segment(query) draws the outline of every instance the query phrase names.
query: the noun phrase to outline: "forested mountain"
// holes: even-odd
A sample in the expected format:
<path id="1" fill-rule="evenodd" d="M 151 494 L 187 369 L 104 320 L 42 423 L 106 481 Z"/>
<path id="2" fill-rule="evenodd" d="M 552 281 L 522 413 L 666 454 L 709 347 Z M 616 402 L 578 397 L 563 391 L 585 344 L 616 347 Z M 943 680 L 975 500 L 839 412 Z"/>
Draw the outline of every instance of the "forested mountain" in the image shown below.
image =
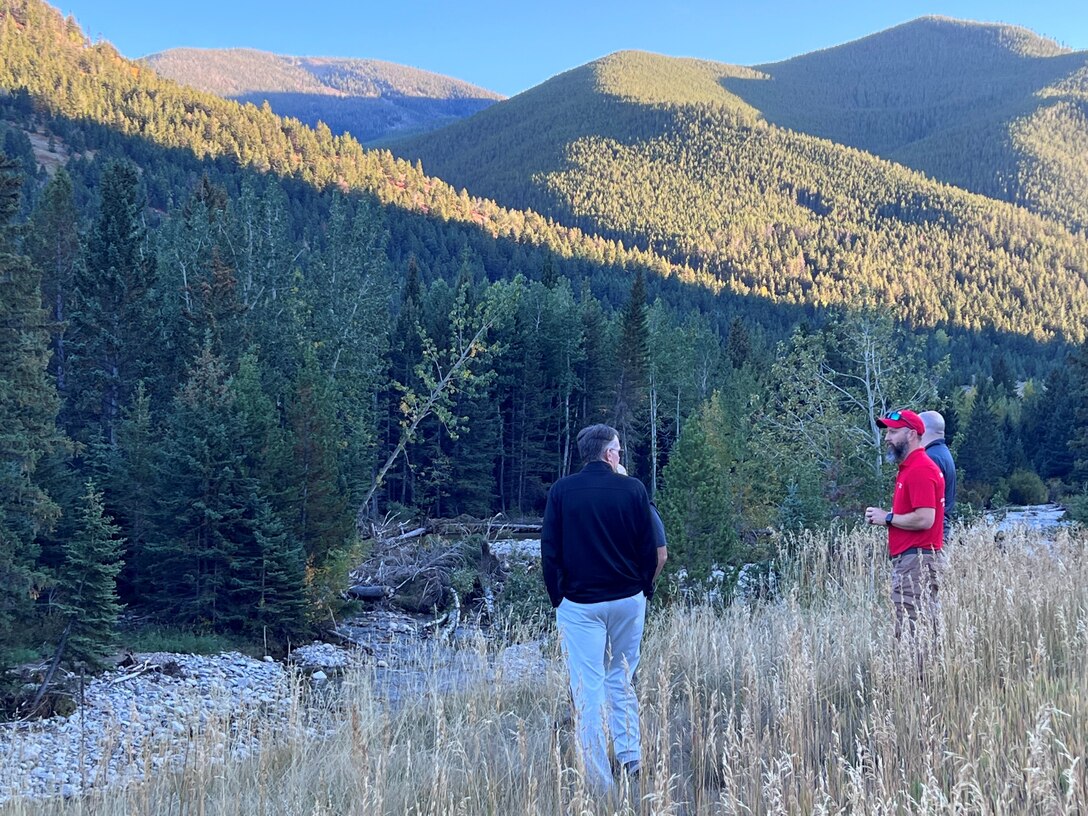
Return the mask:
<path id="1" fill-rule="evenodd" d="M 573 436 L 586 424 L 605 420 L 620 430 L 629 468 L 659 495 L 677 560 L 693 572 L 758 558 L 760 529 L 811 525 L 846 516 L 887 491 L 875 415 L 894 406 L 938 406 L 963 427 L 964 482 L 977 505 L 1027 487 L 1068 493 L 1088 477 L 1088 354 L 1066 355 L 1085 333 L 1085 239 L 1028 212 L 941 185 L 859 151 L 768 126 L 714 80 L 716 66 L 625 54 L 548 82 L 553 113 L 522 96 L 481 113 L 522 108 L 529 132 L 509 123 L 488 146 L 495 169 L 550 149 L 530 138 L 558 110 L 574 139 L 561 172 L 546 177 L 548 200 L 587 204 L 610 238 L 459 191 L 388 152 L 364 150 L 354 138 L 176 84 L 87 37 L 41 0 L 0 0 L 0 462 L 0 666 L 24 649 L 70 637 L 82 661 L 105 654 L 120 600 L 156 621 L 287 644 L 330 617 L 368 521 L 389 515 L 540 514 L 549 485 L 578 466 Z M 690 104 L 647 106 L 595 88 L 621 88 L 635 65 L 663 99 L 685 88 Z M 599 135 L 577 137 L 588 121 Z"/>
<path id="2" fill-rule="evenodd" d="M 1058 335 L 1083 339 L 1088 276 L 1088 244 L 1085 237 L 1023 209 L 965 192 L 859 150 L 767 124 L 754 109 L 727 88 L 752 71 L 626 51 L 571 71 L 460 123 L 396 148 L 403 155 L 421 159 L 427 171 L 513 206 L 530 207 L 590 231 L 645 248 L 705 272 L 735 291 L 795 304 L 893 306 L 899 315 L 921 325 L 957 324 L 979 329 L 987 324 L 1041 338 Z"/>
<path id="3" fill-rule="evenodd" d="M 706 108 L 734 123 L 750 126 L 767 123 L 861 149 L 923 172 L 940 181 L 1033 210 L 1082 233 L 1088 219 L 1088 53 L 1069 51 L 1022 28 L 926 17 L 845 45 L 754 68 L 634 53 L 616 54 L 536 89 L 492 115 L 430 139 L 422 138 L 397 147 L 402 155 L 423 158 L 428 170 L 454 183 L 514 203 L 544 206 L 530 188 L 547 186 L 535 175 L 561 170 L 567 147 L 580 136 L 607 135 L 628 141 L 654 138 L 660 126 L 649 108 Z M 516 152 L 495 168 L 468 160 L 462 147 L 475 135 L 484 140 L 473 157 L 486 158 L 495 151 L 490 133 L 534 109 L 532 141 L 537 150 Z M 605 134 L 582 108 L 603 109 L 610 96 L 644 109 L 627 114 Z M 568 84 L 580 99 L 565 100 L 553 94 Z"/>
<path id="4" fill-rule="evenodd" d="M 277 114 L 298 119 L 312 127 L 322 120 L 336 134 L 347 132 L 364 142 L 433 130 L 484 109 L 502 96 L 462 81 L 407 66 L 377 60 L 279 55 L 250 49 L 208 49 L 176 48 L 144 57 L 141 61 L 163 77 L 226 98 L 261 105 L 266 100 Z"/>
<path id="5" fill-rule="evenodd" d="M 1048 215 L 1082 233 L 1088 225 L 1088 52 L 1072 52 L 1021 27 L 926 17 L 844 45 L 773 64 L 756 66 L 759 78 L 723 79 L 724 85 L 758 110 L 774 124 L 860 148 L 922 171 L 942 181 Z"/>

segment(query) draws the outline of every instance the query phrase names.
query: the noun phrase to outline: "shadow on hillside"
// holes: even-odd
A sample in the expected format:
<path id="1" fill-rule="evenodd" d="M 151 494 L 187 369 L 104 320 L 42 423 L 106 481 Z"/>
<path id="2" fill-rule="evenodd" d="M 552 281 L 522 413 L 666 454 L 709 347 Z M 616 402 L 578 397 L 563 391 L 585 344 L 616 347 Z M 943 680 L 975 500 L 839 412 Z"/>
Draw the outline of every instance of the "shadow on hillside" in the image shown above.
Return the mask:
<path id="1" fill-rule="evenodd" d="M 250 103 L 260 107 L 266 100 L 274 114 L 299 120 L 311 127 L 316 127 L 319 121 L 324 122 L 334 134 L 349 133 L 361 142 L 406 137 L 432 131 L 474 114 L 494 104 L 496 100 L 487 98 L 440 99 L 427 97 L 381 96 L 371 97 L 281 92 L 254 92 L 230 98 L 243 104 Z"/>
<path id="2" fill-rule="evenodd" d="M 287 196 L 291 240 L 301 243 L 304 235 L 320 233 L 327 222 L 333 190 L 321 190 L 292 176 L 282 177 L 241 166 L 234 157 L 200 158 L 187 149 L 163 147 L 141 137 L 123 135 L 97 124 L 79 120 L 53 119 L 46 123 L 60 138 L 80 143 L 80 150 L 67 166 L 76 182 L 77 204 L 84 213 L 96 203 L 92 198 L 105 165 L 112 159 L 125 158 L 140 166 L 153 218 L 159 218 L 186 201 L 204 175 L 235 199 L 247 181 L 259 191 L 278 181 Z M 485 225 L 456 220 L 380 202 L 369 192 L 348 192 L 348 198 L 368 201 L 382 211 L 389 235 L 388 254 L 394 270 L 405 270 L 410 256 L 417 259 L 423 281 L 443 277 L 454 281 L 459 273 L 466 248 L 475 257 L 488 281 L 508 279 L 519 273 L 531 280 L 540 280 L 548 269 L 570 280 L 575 294 L 586 284 L 595 296 L 616 309 L 622 308 L 629 297 L 635 264 L 613 263 L 596 258 L 567 256 L 542 244 L 494 236 Z M 736 295 L 723 289 L 719 294 L 704 285 L 687 283 L 647 268 L 646 281 L 649 302 L 659 297 L 681 313 L 695 309 L 707 315 L 724 338 L 735 316 L 771 348 L 801 323 L 813 326 L 850 319 L 848 310 L 776 303 L 760 297 Z M 1002 353 L 1024 376 L 1042 376 L 1070 347 L 1064 342 L 1039 343 L 1023 336 L 988 330 L 972 332 L 953 326 L 943 326 L 938 330 L 921 329 L 931 364 L 950 354 L 954 370 L 968 374 L 987 369 L 996 353 Z"/>

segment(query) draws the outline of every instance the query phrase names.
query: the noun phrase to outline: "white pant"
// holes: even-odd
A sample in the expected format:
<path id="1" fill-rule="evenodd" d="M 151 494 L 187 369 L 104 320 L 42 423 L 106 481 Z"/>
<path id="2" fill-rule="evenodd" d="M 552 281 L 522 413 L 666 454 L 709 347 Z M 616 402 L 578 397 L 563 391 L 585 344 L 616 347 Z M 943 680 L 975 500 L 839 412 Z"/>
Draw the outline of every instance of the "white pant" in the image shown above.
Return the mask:
<path id="1" fill-rule="evenodd" d="M 564 599 L 556 610 L 556 618 L 563 650 L 567 659 L 579 742 L 589 784 L 598 789 L 609 790 L 613 783 L 607 755 L 607 733 L 612 735 L 615 758 L 622 764 L 641 758 L 638 700 L 631 682 L 640 658 L 640 644 L 644 626 L 646 598 L 641 592 L 631 597 L 598 603 L 582 604 Z M 608 733 L 604 725 L 604 711 L 608 707 Z"/>

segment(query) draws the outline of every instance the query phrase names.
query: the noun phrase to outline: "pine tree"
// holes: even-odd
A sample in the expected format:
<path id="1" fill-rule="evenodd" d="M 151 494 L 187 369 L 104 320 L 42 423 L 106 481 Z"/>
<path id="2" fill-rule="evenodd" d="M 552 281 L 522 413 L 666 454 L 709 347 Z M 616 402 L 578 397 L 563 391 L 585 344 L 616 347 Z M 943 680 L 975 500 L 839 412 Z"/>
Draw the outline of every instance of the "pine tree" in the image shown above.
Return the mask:
<path id="1" fill-rule="evenodd" d="M 422 359 L 422 347 L 420 337 L 420 326 L 422 314 L 422 293 L 417 260 L 413 255 L 408 257 L 405 280 L 401 294 L 400 304 L 390 339 L 388 379 L 388 386 L 383 395 L 386 423 L 383 445 L 386 451 L 395 449 L 400 436 L 400 421 L 403 415 L 402 398 L 405 391 L 418 389 L 420 385 L 414 369 Z M 414 501 L 412 472 L 408 458 L 404 456 L 388 474 L 385 493 L 387 500 L 410 506 Z"/>
<path id="2" fill-rule="evenodd" d="M 152 588 L 147 599 L 155 611 L 180 623 L 221 630 L 237 619 L 228 595 L 232 582 L 232 568 L 242 542 L 253 533 L 245 515 L 255 507 L 256 480 L 246 474 L 245 452 L 239 449 L 244 430 L 233 410 L 230 379 L 222 360 L 213 355 L 207 343 L 170 412 L 163 447 L 163 464 L 156 487 L 158 520 L 154 543 L 149 548 L 149 570 Z"/>
<path id="3" fill-rule="evenodd" d="M 1039 397 L 1031 414 L 1027 436 L 1032 449 L 1032 460 L 1039 475 L 1045 479 L 1067 479 L 1072 475 L 1075 463 L 1075 454 L 1071 446 L 1078 429 L 1077 413 L 1082 410 L 1077 387 L 1073 380 L 1072 366 L 1066 365 L 1053 369 L 1045 380 L 1045 390 Z"/>
<path id="4" fill-rule="evenodd" d="M 237 294 L 237 280 L 232 264 L 235 254 L 230 241 L 227 193 L 205 174 L 182 206 L 175 209 L 158 232 L 157 266 L 164 321 L 163 358 L 160 365 L 165 381 L 175 384 L 183 380 L 188 366 L 201 349 L 206 335 L 210 330 L 219 349 L 228 349 L 231 355 L 241 354 L 242 319 L 245 311 Z"/>
<path id="5" fill-rule="evenodd" d="M 156 523 L 155 512 L 159 475 L 161 438 L 151 413 L 150 397 L 141 382 L 136 389 L 132 404 L 124 410 L 117 431 L 117 445 L 108 452 L 108 489 L 109 509 L 126 542 L 124 564 L 119 582 L 122 597 L 137 599 L 149 589 L 148 572 L 150 554 L 147 550 L 153 541 Z"/>
<path id="6" fill-rule="evenodd" d="M 311 282 L 313 307 L 307 328 L 319 362 L 329 381 L 328 397 L 343 444 L 339 446 L 339 467 L 349 501 L 357 504 L 367 486 L 379 441 L 379 394 L 386 385 L 387 350 L 390 340 L 388 321 L 391 293 L 387 248 L 389 236 L 380 210 L 367 200 L 356 202 L 353 213 L 349 201 L 337 195 L 331 205 L 326 247 L 312 269 Z M 399 341 L 410 343 L 415 331 L 406 328 L 410 336 Z M 409 268 L 409 277 L 419 271 Z"/>
<path id="7" fill-rule="evenodd" d="M 335 395 L 334 385 L 323 373 L 312 351 L 306 350 L 304 354 L 289 411 L 289 418 L 293 439 L 293 480 L 297 503 L 288 517 L 292 533 L 302 543 L 309 566 L 320 568 L 331 553 L 345 547 L 353 528 L 353 519 L 340 473 L 337 450 L 341 437 L 335 418 L 333 403 Z"/>
<path id="8" fill-rule="evenodd" d="M 252 509 L 250 519 L 251 538 L 247 537 L 239 548 L 230 594 L 234 628 L 254 638 L 259 638 L 281 649 L 308 632 L 305 571 L 302 546 L 265 502 L 257 499 Z"/>
<path id="9" fill-rule="evenodd" d="M 105 513 L 102 496 L 92 481 L 88 481 L 75 534 L 65 545 L 64 565 L 58 576 L 58 604 L 69 625 L 66 653 L 71 662 L 82 661 L 93 667 L 99 667 L 115 643 L 117 619 L 122 609 L 117 593 L 116 579 L 121 569 L 121 552 L 123 544 L 119 529 Z"/>
<path id="10" fill-rule="evenodd" d="M 245 388 L 237 389 L 223 361 L 212 352 L 209 339 L 177 397 L 168 420 L 158 494 L 159 519 L 149 568 L 154 584 L 148 594 L 153 610 L 182 624 L 255 636 L 266 634 L 280 642 L 305 628 L 305 575 L 301 543 L 262 494 L 262 480 L 277 472 L 278 440 L 268 433 L 268 415 L 257 416 L 253 395 Z"/>
<path id="11" fill-rule="evenodd" d="M 663 475 L 663 485 L 658 503 L 667 533 L 671 562 L 682 565 L 694 576 L 705 577 L 713 566 L 738 565 L 742 557 L 739 551 L 734 508 L 735 497 L 730 475 L 736 456 L 736 441 L 720 395 L 716 393 L 686 423 Z"/>
<path id="12" fill-rule="evenodd" d="M 1074 405 L 1072 420 L 1073 427 L 1069 447 L 1074 457 L 1073 477 L 1083 483 L 1088 482 L 1088 342 L 1081 344 L 1070 358 L 1071 397 Z"/>
<path id="13" fill-rule="evenodd" d="M 295 396 L 275 399 L 266 393 L 262 375 L 266 373 L 261 357 L 254 349 L 241 356 L 237 372 L 230 381 L 230 394 L 241 425 L 238 446 L 245 454 L 246 471 L 258 481 L 260 494 L 281 520 L 297 516 L 300 486 L 293 450 L 295 442 L 287 415 Z"/>
<path id="14" fill-rule="evenodd" d="M 607 351 L 612 346 L 608 322 L 601 307 L 600 301 L 593 296 L 587 281 L 583 281 L 578 310 L 583 341 L 583 355 L 574 368 L 578 382 L 576 397 L 576 418 L 574 423 L 574 435 L 582 427 L 607 421 L 610 417 L 612 392 L 609 386 L 614 374 L 614 357 Z"/>
<path id="15" fill-rule="evenodd" d="M 616 355 L 618 370 L 613 413 L 613 426 L 617 429 L 631 475 L 638 475 L 642 457 L 645 416 L 644 408 L 648 389 L 647 379 L 649 330 L 648 331 L 645 281 L 641 267 L 636 274 L 628 301 L 621 318 L 619 343 Z"/>
<path id="16" fill-rule="evenodd" d="M 549 291 L 541 283 L 530 285 L 527 295 L 520 300 L 517 313 L 508 329 L 504 354 L 498 367 L 500 372 L 499 387 L 503 393 L 505 420 L 503 435 L 509 455 L 503 463 L 503 472 L 506 478 L 503 493 L 510 509 L 525 513 L 538 501 L 542 471 L 553 461 L 549 451 L 547 405 L 550 395 L 545 382 L 545 368 L 553 340 L 547 337 L 544 323 Z M 525 282 L 518 275 L 513 285 L 520 285 Z"/>
<path id="17" fill-rule="evenodd" d="M 160 334 L 152 299 L 156 265 L 147 247 L 136 169 L 128 163 L 110 163 L 102 177 L 100 210 L 88 240 L 86 261 L 76 275 L 70 348 L 71 396 L 75 403 L 72 433 L 82 441 L 116 445 L 116 432 L 124 407 L 129 404 L 137 382 L 144 380 L 154 395 L 160 378 L 154 364 L 155 340 Z"/>
<path id="18" fill-rule="evenodd" d="M 74 204 L 72 178 L 62 166 L 47 185 L 30 219 L 25 242 L 25 248 L 33 264 L 42 271 L 42 290 L 43 300 L 52 320 L 52 358 L 50 366 L 55 375 L 57 389 L 62 399 L 66 397 L 68 386 L 68 352 L 66 342 L 66 333 L 72 294 L 78 269 L 82 261 L 82 246 L 79 234 L 79 218 Z"/>
<path id="19" fill-rule="evenodd" d="M 1003 448 L 1000 422 L 993 411 L 993 391 L 985 384 L 979 389 L 961 437 L 957 453 L 957 475 L 962 469 L 964 482 L 994 487 L 1006 471 L 1005 452 Z"/>
<path id="20" fill-rule="evenodd" d="M 58 405 L 55 385 L 47 373 L 49 354 L 49 322 L 41 304 L 40 275 L 25 256 L 14 254 L 8 223 L 18 209 L 20 182 L 14 162 L 0 154 L 0 464 L 0 594 L 0 664 L 4 663 L 32 611 L 35 586 L 41 578 L 37 570 L 38 535 L 51 527 L 58 517 L 58 506 L 42 487 L 37 470 L 40 460 L 62 447 L 64 440 L 55 427 Z"/>
<path id="21" fill-rule="evenodd" d="M 748 363 L 752 354 L 751 341 L 747 327 L 743 319 L 739 316 L 735 316 L 730 323 L 725 350 L 726 356 L 733 368 L 739 369 Z"/>

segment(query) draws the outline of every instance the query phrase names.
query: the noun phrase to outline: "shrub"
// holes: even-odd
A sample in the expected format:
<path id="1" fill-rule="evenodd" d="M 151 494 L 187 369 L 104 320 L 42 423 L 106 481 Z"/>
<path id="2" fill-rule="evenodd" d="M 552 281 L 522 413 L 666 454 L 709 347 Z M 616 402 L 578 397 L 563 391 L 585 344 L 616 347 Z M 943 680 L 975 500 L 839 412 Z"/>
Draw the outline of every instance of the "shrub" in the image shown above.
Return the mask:
<path id="1" fill-rule="evenodd" d="M 1048 499 L 1048 490 L 1040 477 L 1033 470 L 1022 468 L 1013 472 L 1008 479 L 1008 499 L 1011 504 L 1029 505 L 1045 503 Z"/>
<path id="2" fill-rule="evenodd" d="M 1088 487 L 1085 487 L 1079 494 L 1070 494 L 1065 498 L 1064 503 L 1068 518 L 1074 521 L 1084 524 L 1088 524 Z"/>
<path id="3" fill-rule="evenodd" d="M 496 606 L 501 625 L 514 629 L 523 628 L 534 634 L 546 631 L 552 618 L 552 609 L 541 572 L 539 559 L 531 556 L 511 555 L 508 561 L 508 572 L 504 579 L 502 589 L 496 600 Z"/>

